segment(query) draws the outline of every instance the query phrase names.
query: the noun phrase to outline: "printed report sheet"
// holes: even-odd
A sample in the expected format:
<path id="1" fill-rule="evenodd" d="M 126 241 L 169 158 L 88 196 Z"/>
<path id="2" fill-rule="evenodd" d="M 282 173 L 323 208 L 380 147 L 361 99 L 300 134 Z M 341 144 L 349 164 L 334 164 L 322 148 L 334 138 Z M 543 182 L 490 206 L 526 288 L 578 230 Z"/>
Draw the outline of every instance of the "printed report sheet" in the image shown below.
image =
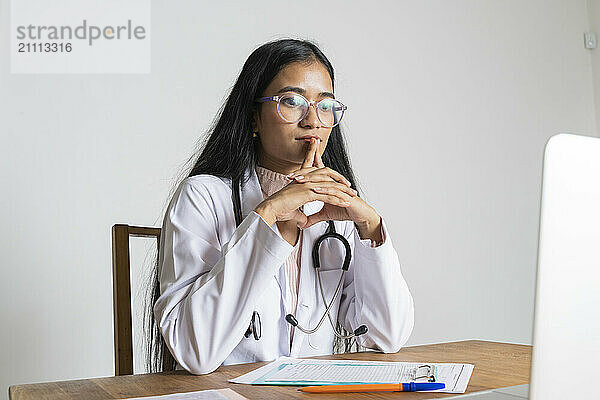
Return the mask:
<path id="1" fill-rule="evenodd" d="M 319 360 L 282 357 L 273 362 L 230 381 L 236 383 L 270 385 L 296 385 L 300 386 L 311 385 L 377 383 L 395 383 L 424 382 L 431 381 L 430 377 L 433 375 L 435 381 L 445 383 L 446 388 L 436 391 L 451 393 L 464 393 L 466 389 L 474 368 L 473 364 L 453 363 L 439 363 L 389 362 L 346 360 Z"/>

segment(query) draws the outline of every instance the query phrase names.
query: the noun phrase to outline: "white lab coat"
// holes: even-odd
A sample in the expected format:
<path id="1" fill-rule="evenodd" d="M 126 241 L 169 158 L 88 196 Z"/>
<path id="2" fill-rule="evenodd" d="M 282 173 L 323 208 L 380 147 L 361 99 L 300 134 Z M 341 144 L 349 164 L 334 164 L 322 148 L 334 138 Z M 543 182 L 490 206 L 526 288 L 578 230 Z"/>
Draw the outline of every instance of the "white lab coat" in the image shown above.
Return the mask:
<path id="1" fill-rule="evenodd" d="M 331 354 L 334 337 L 332 328 L 327 318 L 316 333 L 308 336 L 296 328 L 290 349 L 290 324 L 284 320 L 287 314 L 285 261 L 294 248 L 280 234 L 275 223 L 270 227 L 254 209 L 264 199 L 255 170 L 249 167 L 250 180 L 241 190 L 242 222 L 236 229 L 229 179 L 204 174 L 186 178 L 178 187 L 168 207 L 163 223 L 160 242 L 160 296 L 154 307 L 154 312 L 167 346 L 181 368 L 193 374 L 207 374 L 222 365 L 273 360 L 280 356 L 307 356 Z M 413 328 L 414 318 L 413 300 L 402 274 L 397 254 L 382 217 L 386 241 L 381 245 L 372 249 L 370 239 L 361 240 L 352 221 L 334 221 L 336 232 L 343 234 L 349 242 L 352 252 L 351 264 L 345 276 L 342 295 L 338 295 L 331 312 L 350 332 L 363 324 L 367 325 L 368 333 L 358 337 L 360 345 L 388 353 L 397 352 L 407 340 Z M 325 232 L 328 224 L 324 220 L 304 230 L 296 319 L 303 328 L 313 328 L 325 310 L 319 290 L 311 255 L 314 241 Z M 321 276 L 326 299 L 330 301 L 340 276 L 344 252 L 342 242 L 329 238 L 320 245 Z M 262 337 L 258 341 L 252 336 L 244 338 L 254 310 L 259 312 L 262 325 Z M 320 201 L 305 203 L 303 210 L 308 215 L 318 212 L 324 204 Z"/>

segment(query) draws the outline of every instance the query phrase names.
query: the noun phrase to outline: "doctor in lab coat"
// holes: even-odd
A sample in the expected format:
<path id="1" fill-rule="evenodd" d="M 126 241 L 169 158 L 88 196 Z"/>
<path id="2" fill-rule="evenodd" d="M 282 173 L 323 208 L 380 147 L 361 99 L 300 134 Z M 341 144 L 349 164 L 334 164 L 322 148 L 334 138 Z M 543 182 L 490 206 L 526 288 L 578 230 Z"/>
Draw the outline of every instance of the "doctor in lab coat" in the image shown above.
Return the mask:
<path id="1" fill-rule="evenodd" d="M 312 329 L 322 317 L 326 307 L 321 296 L 311 254 L 315 240 L 326 232 L 328 220 L 334 220 L 335 230 L 349 241 L 352 256 L 349 269 L 345 274 L 341 292 L 334 302 L 329 314 L 351 332 L 364 323 L 369 332 L 356 338 L 362 346 L 388 353 L 398 351 L 407 340 L 413 328 L 414 314 L 413 300 L 401 272 L 401 267 L 384 219 L 349 186 L 354 183 L 325 163 L 332 158 L 327 145 L 341 132 L 322 123 L 315 103 L 333 94 L 333 70 L 324 55 L 313 45 L 304 41 L 280 40 L 263 46 L 250 56 L 230 96 L 235 95 L 252 63 L 265 63 L 263 70 L 274 69 L 273 75 L 252 97 L 270 97 L 282 92 L 297 93 L 312 103 L 303 119 L 296 123 L 288 123 L 278 112 L 276 100 L 270 100 L 253 109 L 251 128 L 245 133 L 253 144 L 258 165 L 280 173 L 291 174 L 290 184 L 267 198 L 263 197 L 253 162 L 244 169 L 241 191 L 242 222 L 237 227 L 232 202 L 232 177 L 206 173 L 191 174 L 179 184 L 168 206 L 163 222 L 159 248 L 160 296 L 154 305 L 154 314 L 166 346 L 177 362 L 177 369 L 184 369 L 194 374 L 209 374 L 221 365 L 273 360 L 280 356 L 298 357 L 331 354 L 334 340 L 333 328 L 327 319 L 316 333 L 308 335 L 296 328 L 290 344 L 290 325 L 284 317 L 292 312 L 302 327 Z M 345 249 L 339 240 L 329 239 L 320 245 L 321 277 L 326 301 L 330 302 L 341 275 Z M 296 311 L 290 310 L 286 292 L 286 260 L 292 251 L 300 228 L 303 236 Z M 245 335 L 254 312 L 259 313 L 262 329 L 260 340 Z M 278 51 L 287 55 L 298 49 L 302 57 L 308 48 L 313 53 L 310 64 L 297 57 L 287 62 L 274 56 Z M 209 141 L 201 159 L 208 160 L 212 152 L 229 151 Z M 226 118 L 229 112 L 226 104 L 222 117 Z M 300 139 L 309 136 L 315 139 Z"/>

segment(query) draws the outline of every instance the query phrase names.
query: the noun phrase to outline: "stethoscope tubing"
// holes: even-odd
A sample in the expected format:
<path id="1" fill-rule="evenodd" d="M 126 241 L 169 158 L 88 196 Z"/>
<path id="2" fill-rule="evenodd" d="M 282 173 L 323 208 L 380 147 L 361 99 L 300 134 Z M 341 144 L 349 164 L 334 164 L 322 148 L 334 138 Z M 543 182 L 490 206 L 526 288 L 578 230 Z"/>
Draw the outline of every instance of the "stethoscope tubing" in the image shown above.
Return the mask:
<path id="1" fill-rule="evenodd" d="M 343 282 L 345 273 L 348 270 L 351 258 L 351 251 L 349 243 L 343 235 L 336 233 L 333 221 L 328 221 L 329 226 L 325 234 L 321 236 L 316 240 L 312 250 L 312 255 L 320 292 L 323 302 L 326 306 L 325 311 L 317 324 L 314 328 L 310 329 L 303 328 L 292 314 L 288 314 L 285 319 L 289 323 L 304 333 L 308 335 L 315 333 L 321 326 L 326 316 L 328 317 L 331 326 L 336 337 L 343 339 L 350 339 L 366 333 L 368 329 L 365 325 L 361 325 L 352 333 L 348 335 L 343 335 L 339 333 L 335 325 L 331 316 L 330 311 L 339 292 Z M 334 238 L 340 240 L 344 246 L 345 250 L 345 255 L 341 275 L 334 294 L 330 302 L 327 302 L 324 294 L 320 272 L 320 264 L 319 251 L 320 245 L 324 240 L 329 238 Z M 239 179 L 232 179 L 232 198 L 234 206 L 234 213 L 237 227 L 242 222 L 242 216 L 240 196 Z M 252 322 L 254 324 L 254 317 Z"/>
<path id="2" fill-rule="evenodd" d="M 340 289 L 344 278 L 345 270 L 343 270 L 337 286 L 335 292 L 324 313 L 316 326 L 312 329 L 306 329 L 300 326 L 300 324 L 296 322 L 294 326 L 306 334 L 313 334 L 319 329 L 322 324 L 324 320 L 325 316 L 327 316 L 332 327 L 334 332 L 335 336 L 341 339 L 349 339 L 357 336 L 353 333 L 348 335 L 341 335 L 337 330 L 333 322 L 330 312 L 329 312 Z M 324 304 L 328 304 L 324 295 L 320 274 L 320 270 L 316 270 L 321 295 Z"/>

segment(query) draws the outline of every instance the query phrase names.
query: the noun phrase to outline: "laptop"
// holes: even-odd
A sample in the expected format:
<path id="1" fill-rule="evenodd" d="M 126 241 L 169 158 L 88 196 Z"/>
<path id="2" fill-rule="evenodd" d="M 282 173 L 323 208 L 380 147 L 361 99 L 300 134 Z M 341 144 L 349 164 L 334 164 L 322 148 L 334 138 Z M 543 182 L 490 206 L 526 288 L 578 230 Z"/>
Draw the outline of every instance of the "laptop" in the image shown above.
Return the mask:
<path id="1" fill-rule="evenodd" d="M 600 374 L 600 138 L 567 134 L 559 134 L 550 138 L 546 146 L 544 156 L 537 270 L 531 377 L 531 385 L 522 385 L 458 396 L 448 397 L 475 400 L 516 400 L 529 398 L 533 400 L 572 399 L 600 399 L 600 388 L 596 388 L 596 376 Z"/>

